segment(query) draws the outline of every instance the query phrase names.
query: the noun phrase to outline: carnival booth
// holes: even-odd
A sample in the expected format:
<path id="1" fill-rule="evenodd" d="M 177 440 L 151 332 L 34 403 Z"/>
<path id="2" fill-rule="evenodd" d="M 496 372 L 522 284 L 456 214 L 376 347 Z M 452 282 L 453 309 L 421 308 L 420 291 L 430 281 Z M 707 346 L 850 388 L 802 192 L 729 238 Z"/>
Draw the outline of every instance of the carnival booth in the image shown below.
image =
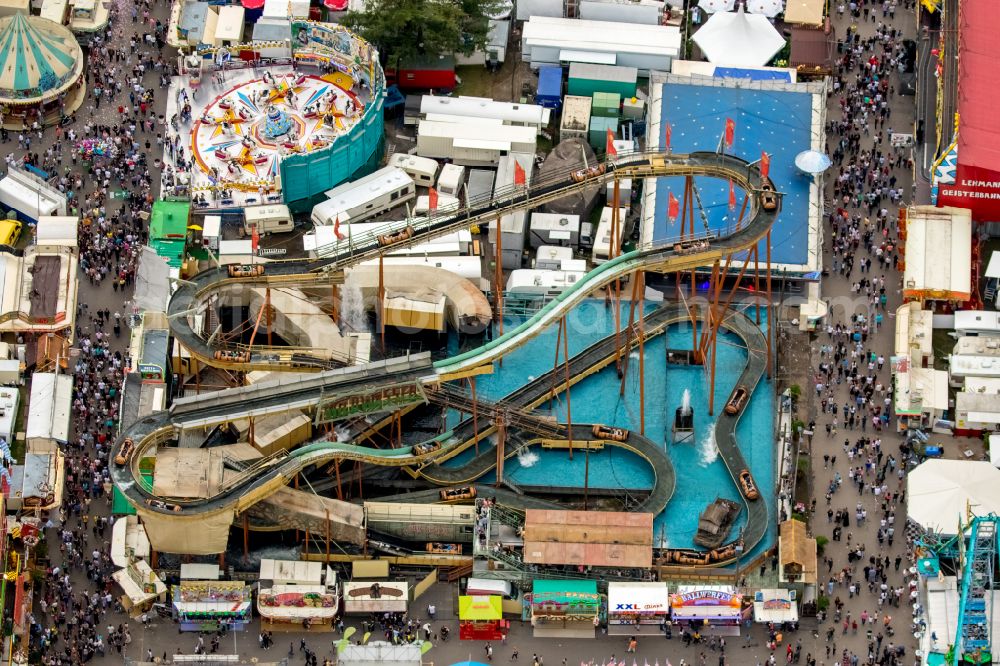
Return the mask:
<path id="1" fill-rule="evenodd" d="M 655 631 L 659 631 L 659 626 L 667 620 L 670 608 L 670 597 L 666 582 L 610 582 L 608 588 L 608 633 L 635 633 L 646 625 Z"/>
<path id="2" fill-rule="evenodd" d="M 597 581 L 571 580 L 534 580 L 530 605 L 534 637 L 594 638 L 600 615 L 601 598 L 597 591 Z"/>
<path id="3" fill-rule="evenodd" d="M 799 618 L 796 590 L 792 589 L 769 588 L 760 590 L 754 593 L 753 608 L 755 622 L 761 623 L 769 623 L 780 624 L 786 622 L 797 622 Z"/>
<path id="4" fill-rule="evenodd" d="M 301 625 L 317 631 L 332 630 L 339 603 L 339 591 L 336 573 L 329 567 L 317 562 L 265 559 L 261 560 L 260 581 L 270 581 L 270 586 L 262 586 L 258 595 L 257 606 L 261 619 L 262 628 L 272 628 L 276 625 Z"/>
<path id="5" fill-rule="evenodd" d="M 459 597 L 460 640 L 485 640 L 492 641 L 503 640 L 509 631 L 509 621 L 502 619 L 502 597 L 498 596 L 463 595 Z"/>
<path id="6" fill-rule="evenodd" d="M 736 636 L 742 617 L 742 595 L 738 594 L 732 586 L 717 586 L 702 585 L 698 586 L 679 586 L 677 593 L 671 595 L 671 617 L 673 622 L 681 626 L 701 629 L 705 627 L 736 627 Z"/>
<path id="7" fill-rule="evenodd" d="M 251 587 L 240 581 L 196 580 L 182 580 L 180 584 L 172 587 L 173 610 L 181 631 L 213 632 L 225 628 L 232 630 L 242 630 L 252 618 Z"/>
<path id="8" fill-rule="evenodd" d="M 399 613 L 406 613 L 409 597 L 409 591 L 407 582 L 368 582 L 357 581 L 344 584 L 344 614 Z"/>

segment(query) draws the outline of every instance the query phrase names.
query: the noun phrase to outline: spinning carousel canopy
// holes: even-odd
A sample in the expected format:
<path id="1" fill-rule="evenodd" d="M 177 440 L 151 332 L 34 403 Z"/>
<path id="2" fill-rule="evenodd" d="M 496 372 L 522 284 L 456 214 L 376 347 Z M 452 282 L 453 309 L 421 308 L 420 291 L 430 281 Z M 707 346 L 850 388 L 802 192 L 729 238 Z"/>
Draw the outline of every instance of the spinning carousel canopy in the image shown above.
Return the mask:
<path id="1" fill-rule="evenodd" d="M 81 48 L 69 29 L 59 24 L 43 18 L 18 13 L 0 19 L 0 101 L 6 100 L 23 103 L 31 101 L 50 99 L 74 85 L 82 70 L 83 65 Z"/>

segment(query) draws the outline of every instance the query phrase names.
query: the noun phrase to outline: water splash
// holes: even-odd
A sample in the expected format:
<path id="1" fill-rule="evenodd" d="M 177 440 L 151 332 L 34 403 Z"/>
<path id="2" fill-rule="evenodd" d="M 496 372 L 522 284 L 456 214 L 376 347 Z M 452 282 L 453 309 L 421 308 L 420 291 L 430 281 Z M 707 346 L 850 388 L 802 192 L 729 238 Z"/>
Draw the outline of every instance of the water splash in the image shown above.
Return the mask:
<path id="1" fill-rule="evenodd" d="M 682 396 L 682 414 L 686 415 L 691 413 L 691 395 L 689 389 L 684 389 Z"/>
<path id="2" fill-rule="evenodd" d="M 719 454 L 715 439 L 715 425 L 713 422 L 707 429 L 704 435 L 699 442 L 698 446 L 699 460 L 699 466 L 706 467 L 716 461 Z"/>
<path id="3" fill-rule="evenodd" d="M 350 441 L 351 437 L 350 428 L 343 426 L 334 426 L 334 436 L 336 442 L 345 442 Z"/>
<path id="4" fill-rule="evenodd" d="M 352 279 L 349 273 L 342 290 L 341 311 L 341 327 L 345 330 L 357 333 L 364 333 L 369 331 L 367 314 L 365 308 L 364 298 L 357 280 Z"/>
<path id="5" fill-rule="evenodd" d="M 520 448 L 517 453 L 518 464 L 523 468 L 528 468 L 534 466 L 539 461 L 540 456 L 526 447 Z"/>

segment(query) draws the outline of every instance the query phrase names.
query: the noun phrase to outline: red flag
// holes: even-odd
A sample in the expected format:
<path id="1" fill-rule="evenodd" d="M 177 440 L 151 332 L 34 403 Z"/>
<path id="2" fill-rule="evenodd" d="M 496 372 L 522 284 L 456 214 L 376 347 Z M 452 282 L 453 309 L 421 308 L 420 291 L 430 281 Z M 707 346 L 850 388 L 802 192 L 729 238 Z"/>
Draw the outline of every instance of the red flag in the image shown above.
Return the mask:
<path id="1" fill-rule="evenodd" d="M 256 225 L 253 225 L 251 234 L 252 252 L 255 253 L 257 252 L 259 245 L 259 241 L 260 239 L 258 230 Z"/>
<path id="2" fill-rule="evenodd" d="M 525 170 L 515 158 L 514 177 L 514 185 L 526 185 L 526 174 Z"/>
<path id="3" fill-rule="evenodd" d="M 671 222 L 675 222 L 679 216 L 680 210 L 680 201 L 674 196 L 672 192 L 668 192 L 668 218 Z"/>
<path id="4" fill-rule="evenodd" d="M 436 210 L 438 206 L 438 194 L 435 188 L 430 188 L 428 194 L 428 207 L 430 211 Z"/>
<path id="5" fill-rule="evenodd" d="M 725 144 L 727 148 L 732 148 L 734 141 L 734 137 L 736 125 L 734 120 L 731 118 L 727 118 L 725 128 Z"/>
<path id="6" fill-rule="evenodd" d="M 729 185 L 729 196 L 728 203 L 730 211 L 734 210 L 736 206 L 736 195 L 735 190 L 734 183 L 730 178 Z"/>
<path id="7" fill-rule="evenodd" d="M 343 240 L 347 237 L 340 232 L 340 225 L 341 225 L 338 214 L 335 219 L 334 228 L 334 233 L 338 241 L 339 240 Z"/>
<path id="8" fill-rule="evenodd" d="M 762 178 L 768 178 L 771 159 L 769 155 L 766 152 L 762 151 L 761 156 L 760 166 L 760 170 Z"/>
<path id="9" fill-rule="evenodd" d="M 665 152 L 670 153 L 671 148 L 672 128 L 671 124 L 669 122 L 665 123 L 664 142 L 664 148 Z"/>
<path id="10" fill-rule="evenodd" d="M 617 157 L 617 152 L 614 145 L 615 138 L 615 134 L 612 129 L 608 128 L 607 130 L 606 145 L 606 151 L 607 157 L 612 158 Z"/>

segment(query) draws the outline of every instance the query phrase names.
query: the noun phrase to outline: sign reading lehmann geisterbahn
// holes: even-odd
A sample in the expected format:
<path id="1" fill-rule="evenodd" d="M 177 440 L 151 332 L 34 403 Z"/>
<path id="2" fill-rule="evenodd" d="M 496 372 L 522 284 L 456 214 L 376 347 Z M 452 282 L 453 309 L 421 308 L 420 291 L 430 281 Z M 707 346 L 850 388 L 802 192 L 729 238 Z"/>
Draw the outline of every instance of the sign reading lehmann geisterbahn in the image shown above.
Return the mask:
<path id="1" fill-rule="evenodd" d="M 344 419 L 349 417 L 393 410 L 404 405 L 425 400 L 423 388 L 419 382 L 383 387 L 347 396 L 337 397 L 322 401 L 317 409 L 316 424 Z"/>

